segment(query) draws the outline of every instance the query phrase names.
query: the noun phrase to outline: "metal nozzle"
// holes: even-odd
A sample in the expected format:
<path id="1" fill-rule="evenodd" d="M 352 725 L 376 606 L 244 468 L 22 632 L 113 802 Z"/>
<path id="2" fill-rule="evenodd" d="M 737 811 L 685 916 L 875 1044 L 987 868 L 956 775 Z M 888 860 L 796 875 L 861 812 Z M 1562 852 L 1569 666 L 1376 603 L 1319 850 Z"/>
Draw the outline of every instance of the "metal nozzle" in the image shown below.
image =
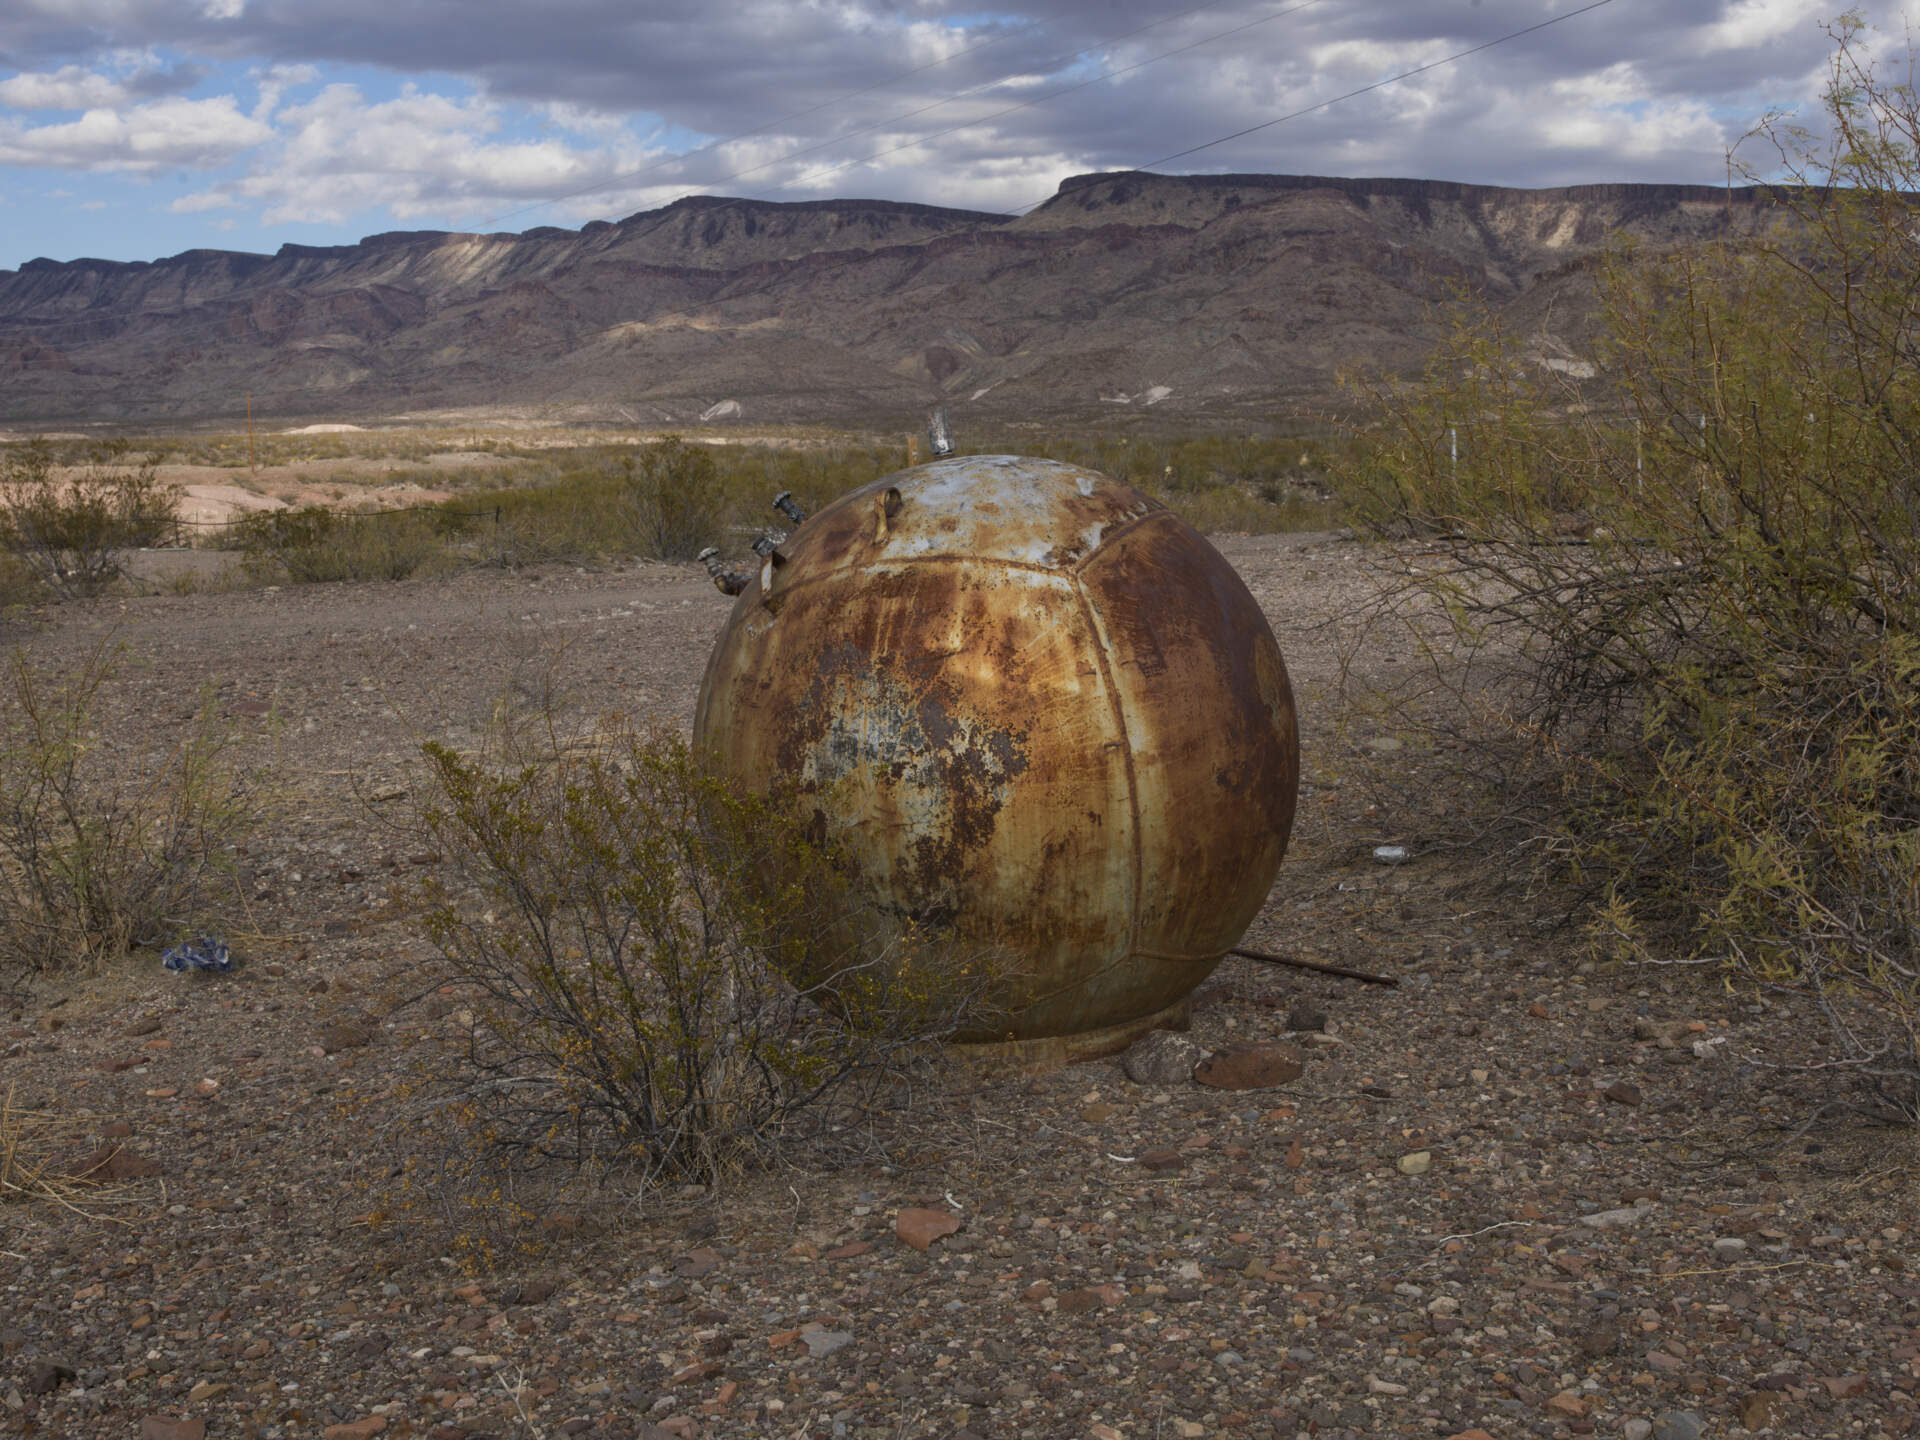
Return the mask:
<path id="1" fill-rule="evenodd" d="M 929 447 L 932 455 L 937 458 L 951 454 L 955 448 L 947 409 L 941 406 L 932 412 L 929 425 Z"/>
<path id="2" fill-rule="evenodd" d="M 751 581 L 751 576 L 725 570 L 721 558 L 720 551 L 715 547 L 708 546 L 695 557 L 705 565 L 710 577 L 721 592 L 730 596 L 738 596 Z"/>
<path id="3" fill-rule="evenodd" d="M 763 560 L 769 557 L 775 553 L 782 537 L 777 537 L 768 533 L 763 533 L 754 540 L 751 547 L 755 554 Z"/>
<path id="4" fill-rule="evenodd" d="M 806 512 L 793 500 L 791 490 L 776 495 L 771 503 L 773 507 L 781 513 L 797 527 L 806 521 Z"/>

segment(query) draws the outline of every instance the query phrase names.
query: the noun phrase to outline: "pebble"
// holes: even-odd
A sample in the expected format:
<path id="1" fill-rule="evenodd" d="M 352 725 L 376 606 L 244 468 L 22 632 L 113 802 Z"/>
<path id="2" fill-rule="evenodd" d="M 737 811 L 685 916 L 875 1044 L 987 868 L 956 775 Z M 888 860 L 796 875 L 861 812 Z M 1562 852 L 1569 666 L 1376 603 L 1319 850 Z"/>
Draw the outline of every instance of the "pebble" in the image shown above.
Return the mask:
<path id="1" fill-rule="evenodd" d="M 1670 1411 L 1655 1417 L 1651 1427 L 1651 1440 L 1700 1440 L 1704 1430 L 1703 1420 L 1692 1411 Z"/>
<path id="2" fill-rule="evenodd" d="M 1715 1254 L 1724 1259 L 1735 1259 L 1747 1251 L 1748 1243 L 1743 1239 L 1736 1237 L 1724 1237 L 1715 1240 L 1712 1247 Z"/>
<path id="3" fill-rule="evenodd" d="M 1430 1170 L 1433 1156 L 1430 1151 L 1422 1150 L 1403 1155 L 1398 1162 L 1399 1173 L 1411 1176 L 1423 1175 Z"/>
<path id="4" fill-rule="evenodd" d="M 1591 1229 L 1599 1231 L 1622 1229 L 1636 1224 L 1655 1211 L 1657 1207 L 1650 1205 L 1638 1205 L 1596 1212 L 1579 1217 L 1578 1223 Z"/>
<path id="5" fill-rule="evenodd" d="M 166 1415 L 154 1414 L 144 1417 L 141 1423 L 140 1440 L 206 1440 L 206 1422 L 199 1418 L 182 1418 Z"/>
<path id="6" fill-rule="evenodd" d="M 1327 1015 L 1316 1006 L 1308 1002 L 1298 1001 L 1291 1006 L 1286 1021 L 1286 1029 L 1293 1033 L 1321 1032 L 1326 1029 Z"/>
<path id="7" fill-rule="evenodd" d="M 1601 1093 L 1607 1101 L 1626 1106 L 1639 1106 L 1643 1101 L 1643 1095 L 1639 1087 L 1628 1081 L 1617 1080 L 1604 1087 Z"/>
<path id="8" fill-rule="evenodd" d="M 852 1344 L 854 1337 L 850 1332 L 819 1330 L 804 1332 L 800 1337 L 807 1347 L 812 1357 L 818 1359 L 832 1355 Z"/>

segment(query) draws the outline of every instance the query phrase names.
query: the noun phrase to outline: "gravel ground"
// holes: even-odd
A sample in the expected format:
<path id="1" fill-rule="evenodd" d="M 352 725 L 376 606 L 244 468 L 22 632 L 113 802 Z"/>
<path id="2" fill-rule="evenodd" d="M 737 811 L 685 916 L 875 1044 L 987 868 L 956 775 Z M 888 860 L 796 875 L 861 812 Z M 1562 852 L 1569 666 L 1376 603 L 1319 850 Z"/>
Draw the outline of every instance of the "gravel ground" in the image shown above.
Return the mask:
<path id="1" fill-rule="evenodd" d="M 1386 973 L 1392 989 L 1234 959 L 1198 995 L 1192 1038 L 1201 1049 L 1285 1039 L 1305 1056 L 1300 1080 L 1253 1092 L 1132 1083 L 1116 1060 L 1015 1079 L 956 1076 L 853 1163 L 748 1176 L 714 1194 L 576 1194 L 481 1266 L 445 1245 L 445 1227 L 389 1202 L 407 1139 L 382 1119 L 433 1038 L 459 1018 L 447 996 L 417 993 L 423 947 L 392 900 L 393 883 L 436 866 L 377 818 L 409 784 L 419 738 L 472 739 L 498 705 L 536 705 L 551 682 L 570 705 L 689 718 L 699 669 L 727 605 L 692 569 L 655 565 L 103 602 L 59 609 L 31 638 L 37 654 L 63 664 L 108 637 L 126 648 L 114 733 L 178 734 L 206 680 L 278 783 L 270 820 L 242 854 L 252 919 L 233 975 L 169 978 L 148 955 L 110 973 L 43 986 L 0 1023 L 0 1094 L 63 1114 L 121 1151 L 127 1178 L 82 1214 L 50 1205 L 0 1206 L 0 1433 L 57 1436 L 811 1437 L 1598 1436 L 1885 1436 L 1914 1434 L 1920 1351 L 1911 1136 L 1815 1116 L 1820 1097 L 1748 1062 L 1818 1053 L 1807 1018 L 1677 973 L 1595 970 L 1541 902 L 1420 848 L 1418 792 L 1400 817 L 1371 809 L 1342 778 L 1369 738 L 1336 722 L 1340 650 L 1369 586 L 1357 547 L 1321 535 L 1222 541 L 1271 615 L 1303 699 L 1307 776 L 1295 847 L 1249 944 Z M 905 1242 L 927 1209 L 959 1222 L 922 1251 Z M 1410 843 L 1410 864 L 1375 865 L 1373 845 Z M 1363 658 L 1379 668 L 1410 662 L 1383 639 Z"/>

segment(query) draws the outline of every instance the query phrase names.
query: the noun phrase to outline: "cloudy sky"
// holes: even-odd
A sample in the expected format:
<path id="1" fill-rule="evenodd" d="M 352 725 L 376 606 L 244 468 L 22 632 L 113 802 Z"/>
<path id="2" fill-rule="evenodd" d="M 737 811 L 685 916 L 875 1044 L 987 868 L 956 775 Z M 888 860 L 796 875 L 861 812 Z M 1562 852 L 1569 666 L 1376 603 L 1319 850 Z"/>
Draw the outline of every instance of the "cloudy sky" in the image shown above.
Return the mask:
<path id="1" fill-rule="evenodd" d="M 286 241 L 330 245 L 387 229 L 513 230 L 621 217 L 696 192 L 791 200 L 861 195 L 1003 211 L 1037 204 L 1067 175 L 1126 167 L 1422 177 L 1529 186 L 1620 180 L 1724 181 L 1727 152 L 1763 113 L 1817 102 L 1841 0 L 1190 0 L 600 0 L 0 0 L 0 269 L 40 256 L 148 259 L 199 246 L 270 252 Z M 1905 4 L 1870 0 L 1866 14 L 1904 54 Z"/>

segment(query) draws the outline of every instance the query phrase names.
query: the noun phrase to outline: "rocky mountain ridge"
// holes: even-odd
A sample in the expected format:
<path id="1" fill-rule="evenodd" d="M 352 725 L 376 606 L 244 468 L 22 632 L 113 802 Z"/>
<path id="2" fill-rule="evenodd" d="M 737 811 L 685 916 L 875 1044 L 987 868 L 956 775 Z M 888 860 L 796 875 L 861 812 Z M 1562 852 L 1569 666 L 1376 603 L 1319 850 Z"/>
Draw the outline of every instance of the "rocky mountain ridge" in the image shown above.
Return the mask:
<path id="1" fill-rule="evenodd" d="M 1164 176 L 1130 172 L 1069 178 L 1049 201 L 1021 217 L 866 199 L 780 203 L 697 196 L 617 222 L 493 235 L 394 231 L 341 247 L 287 245 L 271 257 L 200 249 L 154 262 L 36 260 L 0 276 L 0 422 L 183 424 L 256 413 L 364 419 L 492 409 L 557 420 L 687 424 L 709 414 L 757 421 L 891 422 L 942 402 L 995 420 L 1072 418 L 1147 408 L 1175 421 L 1232 421 L 1326 400 L 1343 365 L 1413 365 L 1430 342 L 1433 303 L 1463 285 L 1577 340 L 1590 258 L 1622 234 L 1655 244 L 1759 232 L 1784 216 L 1768 190 L 1640 184 L 1521 190 L 1433 181 L 1264 175 Z"/>

